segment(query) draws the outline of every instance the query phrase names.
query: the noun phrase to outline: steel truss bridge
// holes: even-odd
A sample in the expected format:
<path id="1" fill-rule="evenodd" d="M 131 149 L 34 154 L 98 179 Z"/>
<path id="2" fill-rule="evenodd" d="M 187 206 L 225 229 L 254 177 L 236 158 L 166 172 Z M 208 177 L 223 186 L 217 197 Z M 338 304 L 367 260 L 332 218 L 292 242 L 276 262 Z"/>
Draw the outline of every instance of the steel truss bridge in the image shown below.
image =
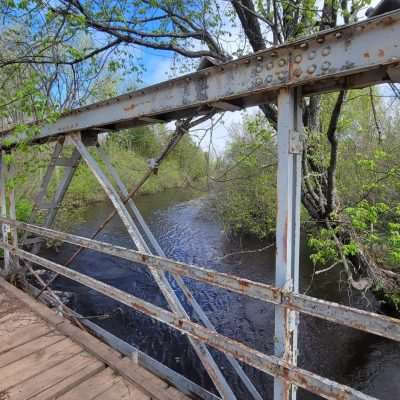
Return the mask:
<path id="1" fill-rule="evenodd" d="M 206 399 L 236 399 L 235 394 L 210 352 L 209 347 L 223 352 L 254 400 L 263 399 L 256 387 L 246 375 L 240 363 L 247 364 L 274 377 L 274 400 L 296 399 L 296 389 L 300 387 L 327 399 L 370 400 L 374 398 L 352 388 L 330 380 L 297 366 L 297 343 L 299 314 L 305 314 L 400 342 L 400 320 L 299 294 L 299 268 L 301 165 L 303 144 L 302 97 L 343 89 L 360 88 L 376 84 L 400 82 L 400 11 L 395 11 L 336 29 L 328 30 L 296 41 L 217 65 L 212 65 L 190 74 L 114 98 L 74 110 L 63 115 L 54 123 L 39 125 L 39 133 L 32 138 L 14 134 L 12 127 L 3 131 L 0 136 L 2 153 L 0 182 L 2 238 L 0 246 L 5 252 L 5 273 L 19 264 L 36 276 L 33 265 L 38 265 L 116 300 L 169 326 L 186 335 L 214 384 L 218 395 L 208 392 L 140 352 L 140 363 L 172 382 L 184 392 Z M 168 259 L 153 236 L 132 199 L 141 184 L 128 191 L 96 139 L 101 132 L 114 132 L 131 127 L 177 120 L 176 141 L 192 127 L 218 112 L 233 111 L 266 103 L 276 103 L 278 110 L 277 132 L 278 150 L 276 246 L 276 281 L 274 287 Z M 220 335 L 188 288 L 183 276 L 275 305 L 275 355 L 267 355 L 233 339 Z M 137 248 L 129 249 L 94 240 L 50 229 L 76 169 L 80 162 L 86 163 L 115 207 L 100 229 L 117 213 Z M 59 240 L 79 247 L 78 252 L 89 249 L 141 264 L 150 271 L 168 303 L 170 312 L 83 274 L 38 255 L 43 238 Z M 21 140 L 33 145 L 55 141 L 54 151 L 36 198 L 34 211 L 45 211 L 45 220 L 42 226 L 34 224 L 34 214 L 29 224 L 17 221 L 15 215 L 14 188 L 7 188 L 6 181 L 13 175 L 13 167 L 4 162 L 4 154 L 16 151 Z M 133 352 L 132 347 L 116 339 L 89 321 L 84 321 L 91 329 L 125 353 Z M 64 174 L 51 201 L 46 200 L 49 183 L 56 167 L 64 167 Z M 178 285 L 200 323 L 193 321 L 172 287 L 172 279 Z M 58 299 L 51 290 L 48 282 L 42 282 L 41 293 L 57 304 Z M 93 145 L 103 163 L 103 168 L 88 149 Z M 72 156 L 62 156 L 66 144 L 73 146 Z M 157 162 L 151 165 L 143 181 L 159 167 Z M 170 145 L 160 157 L 159 161 L 174 147 Z"/>

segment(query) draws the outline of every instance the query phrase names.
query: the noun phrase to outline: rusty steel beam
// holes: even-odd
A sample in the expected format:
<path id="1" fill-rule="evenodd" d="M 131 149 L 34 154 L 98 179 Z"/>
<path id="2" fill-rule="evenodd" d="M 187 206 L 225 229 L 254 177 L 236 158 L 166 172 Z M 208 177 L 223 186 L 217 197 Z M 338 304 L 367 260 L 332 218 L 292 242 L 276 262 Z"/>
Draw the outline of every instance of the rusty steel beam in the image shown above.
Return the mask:
<path id="1" fill-rule="evenodd" d="M 294 367 L 277 357 L 264 354 L 237 341 L 210 330 L 185 318 L 179 318 L 173 313 L 95 279 L 46 259 L 14 247 L 10 244 L 0 243 L 1 248 L 9 250 L 11 254 L 34 263 L 94 290 L 158 321 L 168 325 L 191 338 L 208 345 L 224 353 L 229 354 L 241 361 L 267 374 L 289 381 L 298 386 L 327 399 L 356 400 L 377 400 L 376 398 L 366 395 L 352 388 L 327 379 L 301 368 Z"/>
<path id="2" fill-rule="evenodd" d="M 219 110 L 233 110 L 275 101 L 280 88 L 302 86 L 303 94 L 308 95 L 341 88 L 361 87 L 390 81 L 393 76 L 393 68 L 398 67 L 400 60 L 400 48 L 397 41 L 400 36 L 400 11 L 397 11 L 338 28 L 326 31 L 273 48 L 253 54 L 174 79 L 68 112 L 54 123 L 44 125 L 31 143 L 43 142 L 71 132 L 81 131 L 85 134 L 97 134 L 103 131 L 112 131 L 145 124 L 179 119 L 211 109 Z M 13 128 L 0 132 L 3 136 L 1 146 L 6 147 L 13 145 L 16 139 L 8 137 Z"/>
<path id="3" fill-rule="evenodd" d="M 13 220 L 8 218 L 0 217 L 0 223 L 10 225 L 50 239 L 61 241 L 144 265 L 149 265 L 162 271 L 167 271 L 181 276 L 185 276 L 198 281 L 269 303 L 277 305 L 282 304 L 290 308 L 305 314 L 390 339 L 400 342 L 400 320 L 382 315 L 299 294 L 287 292 L 272 286 L 200 267 L 144 253 L 107 243 L 89 239 L 83 237 Z"/>
<path id="4" fill-rule="evenodd" d="M 278 137 L 277 152 L 278 158 L 277 191 L 276 244 L 275 273 L 275 285 L 289 293 L 297 293 L 299 289 L 299 261 L 301 194 L 301 170 L 303 126 L 302 121 L 302 97 L 300 88 L 282 88 L 278 96 Z M 297 365 L 298 317 L 297 311 L 279 304 L 275 308 L 274 345 L 275 355 L 293 365 Z M 286 380 L 274 379 L 274 400 L 296 400 L 296 387 Z"/>

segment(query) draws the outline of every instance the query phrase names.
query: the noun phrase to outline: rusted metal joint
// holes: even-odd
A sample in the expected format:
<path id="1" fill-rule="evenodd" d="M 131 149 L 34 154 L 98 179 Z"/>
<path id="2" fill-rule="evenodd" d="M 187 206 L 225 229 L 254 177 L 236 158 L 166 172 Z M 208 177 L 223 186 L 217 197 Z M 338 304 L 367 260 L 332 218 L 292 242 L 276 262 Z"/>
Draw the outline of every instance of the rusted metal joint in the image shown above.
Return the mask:
<path id="1" fill-rule="evenodd" d="M 152 158 L 147 160 L 149 168 L 155 174 L 153 175 L 158 175 L 159 165 L 159 164 L 156 159 Z"/>

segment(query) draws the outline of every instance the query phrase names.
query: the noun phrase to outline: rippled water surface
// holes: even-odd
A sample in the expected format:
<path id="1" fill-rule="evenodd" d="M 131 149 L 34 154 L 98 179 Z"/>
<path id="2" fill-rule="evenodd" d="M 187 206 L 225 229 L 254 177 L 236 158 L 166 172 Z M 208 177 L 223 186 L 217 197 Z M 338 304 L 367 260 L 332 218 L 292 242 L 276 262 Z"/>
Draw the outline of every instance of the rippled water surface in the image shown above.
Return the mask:
<path id="1" fill-rule="evenodd" d="M 223 256 L 242 249 L 255 249 L 265 246 L 255 241 L 240 242 L 228 239 L 224 234 L 213 210 L 205 198 L 193 198 L 193 193 L 170 191 L 161 194 L 139 197 L 137 203 L 156 238 L 167 255 L 172 258 L 267 283 L 274 283 L 274 249 L 228 257 Z M 302 316 L 299 331 L 299 366 L 351 386 L 381 399 L 394 400 L 400 399 L 400 344 L 310 317 Z M 68 280 L 59 279 L 56 288 L 73 293 L 71 304 L 78 312 L 86 316 L 105 315 L 110 317 L 97 322 L 109 331 L 205 387 L 212 390 L 212 385 L 186 338 L 162 324 Z M 220 333 L 239 340 L 267 354 L 273 354 L 273 327 L 274 323 L 273 306 L 186 279 L 196 298 Z M 151 275 L 141 267 L 116 258 L 85 250 L 73 265 L 80 271 L 160 306 L 168 308 Z M 311 286 L 309 293 L 314 296 L 364 308 L 368 306 L 368 300 L 338 287 L 340 276 L 333 273 L 318 277 Z M 88 237 L 102 221 L 111 209 L 110 204 L 102 203 L 87 208 L 84 215 L 85 222 L 72 227 L 69 231 Z M 133 245 L 122 224 L 115 218 L 98 239 L 129 247 Z M 246 371 L 265 399 L 272 399 L 272 379 L 256 370 L 245 366 Z M 236 377 L 223 355 L 212 351 L 240 399 L 251 398 Z M 309 288 L 312 269 L 307 256 L 307 249 L 303 248 L 301 264 L 301 292 Z M 56 253 L 49 250 L 46 254 L 62 264 L 74 250 L 72 246 L 64 246 Z M 309 400 L 319 398 L 300 390 L 298 399 Z"/>

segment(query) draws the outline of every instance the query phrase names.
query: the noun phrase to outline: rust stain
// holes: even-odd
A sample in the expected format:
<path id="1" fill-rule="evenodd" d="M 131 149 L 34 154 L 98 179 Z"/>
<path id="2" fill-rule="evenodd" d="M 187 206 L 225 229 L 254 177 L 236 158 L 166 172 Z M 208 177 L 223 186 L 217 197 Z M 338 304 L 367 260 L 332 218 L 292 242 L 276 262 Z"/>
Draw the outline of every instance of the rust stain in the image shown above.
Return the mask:
<path id="1" fill-rule="evenodd" d="M 391 25 L 396 22 L 395 21 L 392 17 L 389 16 L 385 18 L 384 18 L 383 23 L 386 27 L 387 26 Z"/>
<path id="2" fill-rule="evenodd" d="M 378 57 L 382 57 L 380 58 L 384 57 L 385 53 L 383 49 L 379 49 L 378 53 Z"/>
<path id="3" fill-rule="evenodd" d="M 244 280 L 240 280 L 242 279 L 238 280 L 239 285 L 241 290 L 243 291 L 245 289 L 249 287 L 249 282 Z"/>
<path id="4" fill-rule="evenodd" d="M 135 107 L 135 105 L 133 104 L 130 105 L 124 108 L 124 111 L 128 112 L 133 110 Z"/>

